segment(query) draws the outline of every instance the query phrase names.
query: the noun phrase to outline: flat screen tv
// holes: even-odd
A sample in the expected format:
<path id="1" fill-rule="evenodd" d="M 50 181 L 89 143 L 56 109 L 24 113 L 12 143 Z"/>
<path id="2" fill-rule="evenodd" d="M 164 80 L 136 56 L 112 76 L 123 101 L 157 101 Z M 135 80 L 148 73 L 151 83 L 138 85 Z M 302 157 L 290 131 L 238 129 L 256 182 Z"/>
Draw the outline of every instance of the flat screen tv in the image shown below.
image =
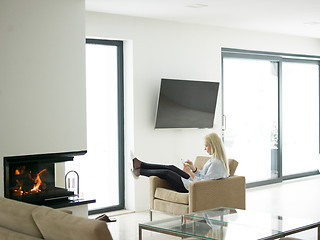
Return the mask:
<path id="1" fill-rule="evenodd" d="M 161 83 L 159 95 L 155 127 L 156 129 L 167 128 L 212 128 L 213 126 L 219 86 L 218 82 L 199 81 L 189 80 L 165 79 L 161 79 Z"/>

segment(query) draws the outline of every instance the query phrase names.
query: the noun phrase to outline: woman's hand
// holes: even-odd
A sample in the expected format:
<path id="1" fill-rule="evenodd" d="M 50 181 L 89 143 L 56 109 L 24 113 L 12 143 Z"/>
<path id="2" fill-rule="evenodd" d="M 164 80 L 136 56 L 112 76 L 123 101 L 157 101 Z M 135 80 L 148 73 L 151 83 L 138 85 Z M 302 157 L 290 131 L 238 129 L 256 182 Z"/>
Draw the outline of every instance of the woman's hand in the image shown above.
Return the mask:
<path id="1" fill-rule="evenodd" d="M 192 172 L 192 171 L 188 165 L 184 163 L 183 166 L 183 171 L 189 174 L 189 176 Z"/>
<path id="2" fill-rule="evenodd" d="M 194 165 L 192 161 L 188 160 L 187 159 L 184 165 L 186 165 L 193 171 L 197 170 L 196 169 L 196 167 Z"/>
<path id="3" fill-rule="evenodd" d="M 195 174 L 194 174 L 192 169 L 196 169 L 195 168 L 192 162 L 193 161 L 188 160 L 183 164 L 183 171 L 185 171 L 188 175 L 189 173 L 189 175 L 193 180 L 195 176 Z"/>

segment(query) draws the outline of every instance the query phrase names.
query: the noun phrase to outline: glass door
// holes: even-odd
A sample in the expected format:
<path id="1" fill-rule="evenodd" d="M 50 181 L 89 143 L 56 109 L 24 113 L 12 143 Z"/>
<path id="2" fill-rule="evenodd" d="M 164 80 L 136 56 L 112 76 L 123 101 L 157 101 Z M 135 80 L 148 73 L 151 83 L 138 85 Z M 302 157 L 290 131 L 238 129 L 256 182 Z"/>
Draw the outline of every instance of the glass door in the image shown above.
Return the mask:
<path id="1" fill-rule="evenodd" d="M 247 183 L 268 180 L 278 177 L 278 168 L 277 164 L 278 150 L 278 71 L 279 62 L 267 60 L 229 57 L 223 56 L 223 100 L 224 128 L 223 133 L 224 143 L 228 157 L 236 159 L 239 163 L 237 174 L 246 176 Z"/>
<path id="2" fill-rule="evenodd" d="M 284 176 L 298 174 L 318 170 L 320 165 L 319 150 L 319 65 L 314 63 L 313 64 L 300 62 L 283 62 L 282 67 L 282 99 L 283 103 L 282 132 L 283 139 L 282 150 L 282 170 Z"/>

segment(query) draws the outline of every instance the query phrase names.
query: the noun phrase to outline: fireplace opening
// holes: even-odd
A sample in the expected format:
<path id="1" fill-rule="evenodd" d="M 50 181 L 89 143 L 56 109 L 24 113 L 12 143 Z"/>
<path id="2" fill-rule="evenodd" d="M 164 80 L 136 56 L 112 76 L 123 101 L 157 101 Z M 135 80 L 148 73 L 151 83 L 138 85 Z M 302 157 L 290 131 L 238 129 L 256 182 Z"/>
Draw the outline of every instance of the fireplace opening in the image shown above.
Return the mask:
<path id="1" fill-rule="evenodd" d="M 56 181 L 57 176 L 56 169 L 56 163 L 64 162 L 73 160 L 73 156 L 70 156 L 70 153 L 56 153 L 54 154 L 46 154 L 22 156 L 4 157 L 4 171 L 5 197 L 29 203 L 38 204 L 50 205 L 50 202 L 68 200 L 69 197 L 76 196 L 74 192 L 62 187 L 57 186 Z M 63 174 L 62 178 L 64 178 Z"/>

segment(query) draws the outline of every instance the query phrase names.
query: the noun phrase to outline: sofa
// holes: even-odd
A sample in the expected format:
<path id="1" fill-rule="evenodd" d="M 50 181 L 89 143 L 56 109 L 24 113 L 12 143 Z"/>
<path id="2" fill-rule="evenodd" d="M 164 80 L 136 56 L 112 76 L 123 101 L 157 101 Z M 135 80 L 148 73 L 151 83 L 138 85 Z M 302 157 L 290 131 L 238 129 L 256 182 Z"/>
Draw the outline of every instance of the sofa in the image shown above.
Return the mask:
<path id="1" fill-rule="evenodd" d="M 220 207 L 228 207 L 232 208 L 245 209 L 245 202 L 246 182 L 244 176 L 238 176 L 234 175 L 236 169 L 238 165 L 237 161 L 233 159 L 229 159 L 230 177 L 224 179 L 212 180 L 204 180 L 190 183 L 189 188 L 189 193 L 180 193 L 175 191 L 169 183 L 165 180 L 155 176 L 149 177 L 150 187 L 150 219 L 152 222 L 152 211 L 159 211 L 175 215 L 180 215 L 188 213 Z M 206 162 L 211 157 L 198 156 L 195 161 L 195 166 L 201 170 Z"/>
<path id="2" fill-rule="evenodd" d="M 108 240 L 112 239 L 106 222 L 75 216 L 65 211 L 54 209 L 48 207 L 35 205 L 0 197 L 0 240 L 35 240 L 39 239 L 62 240 L 71 240 L 75 239 L 80 240 Z"/>

